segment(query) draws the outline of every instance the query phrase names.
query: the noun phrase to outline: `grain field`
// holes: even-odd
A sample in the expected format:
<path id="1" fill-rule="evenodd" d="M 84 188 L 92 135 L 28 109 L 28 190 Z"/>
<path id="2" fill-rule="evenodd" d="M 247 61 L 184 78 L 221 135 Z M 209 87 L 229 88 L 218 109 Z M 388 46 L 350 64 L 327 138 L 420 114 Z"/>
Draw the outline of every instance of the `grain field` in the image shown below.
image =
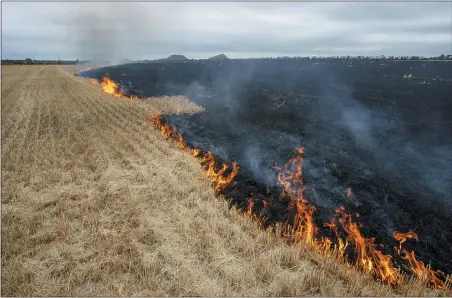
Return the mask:
<path id="1" fill-rule="evenodd" d="M 303 247 L 290 246 L 270 233 L 259 230 L 250 220 L 239 215 L 214 194 L 197 161 L 160 136 L 146 120 L 150 112 L 171 112 L 171 105 L 162 99 L 143 102 L 110 96 L 84 78 L 72 76 L 70 67 L 41 65 L 37 66 L 3 66 L 2 71 L 1 165 L 2 169 L 2 246 L 2 296 L 169 296 L 303 296 L 356 296 L 429 295 L 438 293 L 426 290 L 420 283 L 412 282 L 393 290 L 347 266 L 322 257 Z M 202 109 L 187 102 L 178 112 L 194 113 Z"/>

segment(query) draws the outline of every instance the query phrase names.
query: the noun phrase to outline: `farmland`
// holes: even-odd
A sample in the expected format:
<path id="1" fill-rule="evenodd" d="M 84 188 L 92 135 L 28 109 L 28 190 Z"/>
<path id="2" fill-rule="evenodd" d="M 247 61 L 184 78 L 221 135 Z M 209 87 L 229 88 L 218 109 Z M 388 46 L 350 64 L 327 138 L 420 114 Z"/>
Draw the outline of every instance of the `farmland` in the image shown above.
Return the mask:
<path id="1" fill-rule="evenodd" d="M 146 295 L 199 296 L 265 295 L 282 296 L 299 295 L 350 296 L 437 295 L 443 292 L 426 289 L 421 281 L 407 281 L 393 289 L 349 266 L 311 250 L 305 245 L 287 245 L 285 240 L 257 227 L 253 221 L 239 214 L 216 196 L 196 159 L 177 148 L 175 143 L 166 141 L 148 122 L 149 114 L 177 114 L 170 117 L 197 117 L 204 108 L 181 97 L 153 98 L 141 101 L 109 95 L 85 78 L 71 76 L 72 66 L 10 66 L 2 68 L 2 296 L 33 296 Z"/>

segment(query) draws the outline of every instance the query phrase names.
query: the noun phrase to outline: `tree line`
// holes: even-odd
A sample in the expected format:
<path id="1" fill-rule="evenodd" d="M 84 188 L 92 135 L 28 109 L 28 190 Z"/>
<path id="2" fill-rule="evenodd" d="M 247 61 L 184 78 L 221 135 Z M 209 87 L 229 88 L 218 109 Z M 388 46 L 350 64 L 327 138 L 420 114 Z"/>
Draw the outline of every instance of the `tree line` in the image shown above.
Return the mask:
<path id="1" fill-rule="evenodd" d="M 433 56 L 429 57 L 425 56 L 387 56 L 383 55 L 377 56 L 353 56 L 349 55 L 345 56 L 299 56 L 291 57 L 287 56 L 279 57 L 245 58 L 233 59 L 234 60 L 303 60 L 358 60 L 362 61 L 379 60 L 398 60 L 402 61 L 409 60 L 438 60 L 436 61 L 452 60 L 452 55 L 447 55 L 443 54 L 439 56 Z M 65 65 L 82 64 L 90 61 L 68 60 L 36 60 L 29 58 L 21 60 L 2 59 L 2 65 L 15 64 L 25 65 L 32 64 L 60 64 Z M 142 61 L 147 62 L 150 60 L 143 60 Z M 189 59 L 193 61 L 197 59 Z M 137 62 L 141 62 L 138 59 Z"/>
<path id="2" fill-rule="evenodd" d="M 425 56 L 387 56 L 383 55 L 375 56 L 353 56 L 349 55 L 345 56 L 298 56 L 292 57 L 288 56 L 278 57 L 264 57 L 258 59 L 269 60 L 441 60 L 452 60 L 452 55 L 447 55 L 443 54 L 439 56 L 433 56 L 429 57 Z M 252 60 L 257 58 L 246 58 L 240 60 L 248 60 L 248 59 Z"/>
<path id="3" fill-rule="evenodd" d="M 2 59 L 2 65 L 9 65 L 13 64 L 26 65 L 31 65 L 38 64 L 36 65 L 45 64 L 54 64 L 67 65 L 71 65 L 80 63 L 78 59 L 76 60 L 36 60 L 29 58 L 25 58 L 27 59 L 20 60 Z"/>

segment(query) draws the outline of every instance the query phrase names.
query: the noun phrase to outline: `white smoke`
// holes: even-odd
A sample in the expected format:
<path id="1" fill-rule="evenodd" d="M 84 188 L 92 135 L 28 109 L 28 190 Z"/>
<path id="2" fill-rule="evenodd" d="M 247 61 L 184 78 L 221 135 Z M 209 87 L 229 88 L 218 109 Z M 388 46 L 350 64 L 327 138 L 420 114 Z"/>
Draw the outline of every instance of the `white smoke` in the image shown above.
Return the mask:
<path id="1" fill-rule="evenodd" d="M 83 5 L 77 5 L 74 9 L 73 15 L 70 19 L 65 20 L 68 38 L 72 43 L 77 56 L 82 60 L 89 60 L 93 62 L 100 62 L 104 64 L 114 65 L 123 63 L 128 59 L 135 60 L 140 59 L 140 53 L 144 44 L 151 44 L 152 39 L 157 33 L 157 28 L 163 19 L 152 14 L 148 6 L 144 7 L 141 3 L 126 3 L 110 2 L 108 3 L 83 3 Z M 150 53 L 153 49 L 149 49 Z"/>

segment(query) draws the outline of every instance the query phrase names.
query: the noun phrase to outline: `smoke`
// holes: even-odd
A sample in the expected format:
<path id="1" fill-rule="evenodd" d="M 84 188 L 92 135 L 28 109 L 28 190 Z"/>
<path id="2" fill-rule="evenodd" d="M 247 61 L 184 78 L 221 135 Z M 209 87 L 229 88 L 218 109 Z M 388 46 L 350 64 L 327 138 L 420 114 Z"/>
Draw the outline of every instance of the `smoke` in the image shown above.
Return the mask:
<path id="1" fill-rule="evenodd" d="M 159 90 L 164 93 L 174 89 L 206 108 L 206 112 L 191 117 L 175 116 L 171 119 L 188 141 L 225 159 L 238 161 L 242 168 L 251 172 L 254 178 L 270 185 L 275 179 L 275 173 L 271 168 L 273 161 L 283 165 L 295 148 L 306 146 L 306 161 L 304 174 L 308 183 L 315 184 L 318 196 L 323 192 L 325 199 L 330 200 L 332 189 L 354 180 L 371 182 L 379 177 L 383 177 L 376 185 L 372 195 L 383 195 L 385 188 L 399 193 L 418 192 L 420 197 L 432 199 L 437 198 L 450 204 L 452 173 L 448 165 L 452 164 L 452 138 L 440 111 L 448 109 L 441 106 L 441 92 L 434 101 L 423 101 L 416 97 L 416 106 L 410 96 L 397 96 L 402 92 L 385 96 L 375 93 L 379 88 L 388 93 L 394 88 L 393 81 L 388 82 L 381 78 L 362 88 L 360 92 L 354 89 L 367 82 L 355 76 L 340 74 L 345 70 L 326 65 L 312 63 L 295 65 L 290 61 L 235 61 L 225 62 L 205 62 L 181 64 L 166 73 L 159 84 L 167 86 Z M 155 87 L 142 80 L 143 93 L 151 96 Z M 403 92 L 410 92 L 411 88 L 407 81 L 397 82 Z M 339 191 L 331 197 L 332 202 L 343 197 L 343 191 Z M 430 108 L 434 113 L 419 113 Z M 421 124 L 425 127 L 422 131 L 416 128 Z M 360 182 L 363 188 L 367 187 L 365 182 Z M 406 190 L 394 191 L 402 186 Z M 338 180 L 337 176 L 350 177 Z"/>
<path id="2" fill-rule="evenodd" d="M 407 124 L 413 120 L 402 116 L 400 111 L 396 109 L 380 108 L 370 108 L 353 97 L 351 87 L 343 82 L 339 82 L 337 77 L 333 78 L 323 79 L 323 95 L 318 103 L 316 117 L 320 118 L 324 131 L 328 131 L 329 141 L 338 150 L 344 150 L 353 146 L 364 152 L 370 153 L 372 160 L 366 160 L 370 165 L 382 171 L 396 182 L 417 191 L 433 192 L 446 203 L 451 203 L 452 181 L 452 171 L 449 165 L 452 164 L 452 144 L 449 138 L 450 134 L 441 123 L 445 123 L 439 114 L 430 115 L 425 113 L 422 120 L 428 124 L 427 130 L 411 132 Z M 352 143 L 344 143 L 347 134 L 352 137 Z M 441 146 L 437 144 L 440 139 Z M 414 120 L 420 122 L 420 118 Z"/>
<path id="3" fill-rule="evenodd" d="M 113 2 L 109 3 L 85 3 L 75 6 L 72 17 L 64 21 L 66 25 L 68 39 L 72 42 L 74 50 L 79 59 L 107 65 L 114 65 L 123 63 L 129 59 L 135 60 L 139 59 L 145 45 L 152 45 L 152 40 L 157 34 L 157 28 L 162 22 L 162 18 L 152 14 L 148 7 L 144 7 L 142 3 L 124 3 Z"/>
<path id="4" fill-rule="evenodd" d="M 252 172 L 255 178 L 267 184 L 275 180 L 275 173 L 269 167 L 273 161 L 280 163 L 284 162 L 283 158 L 293 149 L 303 145 L 309 147 L 306 168 L 310 178 L 309 171 L 315 172 L 317 166 L 325 160 L 339 163 L 339 168 L 344 167 L 372 175 L 377 172 L 381 173 L 395 185 L 399 185 L 424 194 L 425 196 L 439 198 L 445 202 L 450 203 L 452 172 L 448 165 L 452 164 L 452 142 L 446 138 L 450 134 L 441 124 L 441 116 L 437 114 L 422 114 L 420 119 L 417 115 L 406 116 L 407 112 L 388 101 L 377 107 L 372 107 L 364 100 L 355 97 L 353 81 L 346 81 L 325 66 L 312 64 L 299 67 L 295 69 L 289 65 L 282 65 L 277 68 L 258 67 L 251 62 L 240 66 L 240 71 L 235 70 L 233 64 L 224 66 L 223 70 L 207 83 L 201 78 L 191 83 L 184 92 L 189 98 L 206 107 L 207 112 L 191 122 L 197 123 L 201 120 L 205 129 L 214 128 L 216 136 L 212 141 L 207 133 L 198 137 L 204 139 L 205 149 L 214 152 L 229 152 L 239 160 L 242 166 Z M 282 73 L 285 79 L 275 83 L 277 90 L 283 94 L 280 99 L 268 98 L 262 88 L 274 92 L 272 85 L 255 87 L 252 82 L 267 80 L 265 76 L 271 76 L 275 82 Z M 298 89 L 318 96 L 311 103 L 295 98 L 287 98 L 287 93 Z M 325 188 L 334 188 L 336 183 L 333 177 L 322 175 L 323 184 L 329 184 Z M 423 131 L 412 131 L 413 123 L 427 122 L 427 129 Z M 178 123 L 177 127 L 185 127 L 184 132 L 188 132 L 187 123 Z M 190 132 L 189 139 L 197 139 L 197 134 Z M 216 89 L 214 93 L 211 89 L 212 85 Z M 199 129 L 193 126 L 194 131 Z M 314 178 L 311 182 L 317 183 Z"/>

